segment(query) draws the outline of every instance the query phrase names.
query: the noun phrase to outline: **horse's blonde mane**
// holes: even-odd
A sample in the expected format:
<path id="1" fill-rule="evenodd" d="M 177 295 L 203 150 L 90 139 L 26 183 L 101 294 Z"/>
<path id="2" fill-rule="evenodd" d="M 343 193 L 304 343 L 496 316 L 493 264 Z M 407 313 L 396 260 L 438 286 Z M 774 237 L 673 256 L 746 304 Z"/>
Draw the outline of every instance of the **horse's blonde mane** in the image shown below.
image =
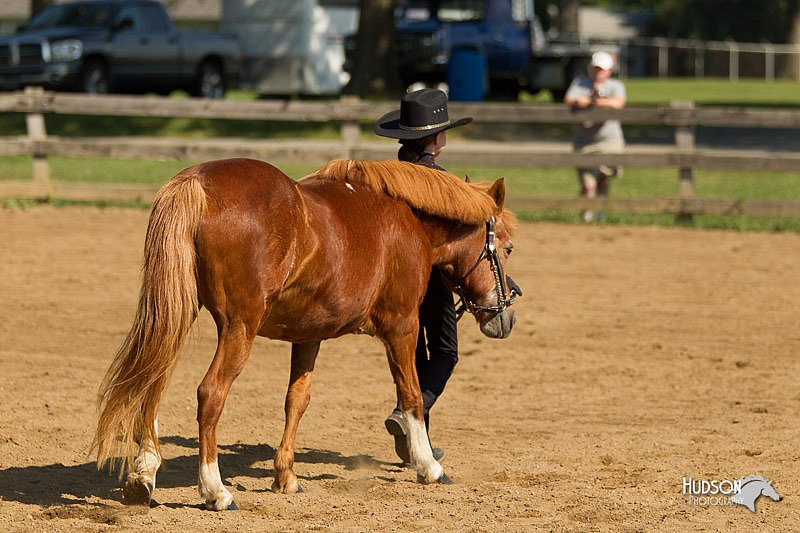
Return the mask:
<path id="1" fill-rule="evenodd" d="M 374 190 L 405 201 L 414 208 L 427 214 L 472 225 L 482 224 L 492 216 L 498 214 L 498 208 L 493 199 L 487 193 L 488 185 L 466 183 L 453 174 L 402 161 L 372 161 L 334 160 L 307 177 L 365 185 Z"/>

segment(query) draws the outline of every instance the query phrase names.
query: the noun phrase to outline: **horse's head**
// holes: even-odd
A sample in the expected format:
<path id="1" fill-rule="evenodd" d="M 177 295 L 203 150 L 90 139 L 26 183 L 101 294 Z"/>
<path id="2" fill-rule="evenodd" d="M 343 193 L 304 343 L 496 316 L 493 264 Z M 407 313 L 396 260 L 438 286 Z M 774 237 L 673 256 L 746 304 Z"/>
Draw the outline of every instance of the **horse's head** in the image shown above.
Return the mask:
<path id="1" fill-rule="evenodd" d="M 763 485 L 761 489 L 761 494 L 770 498 L 776 501 L 781 501 L 782 497 L 780 496 L 772 485 L 771 481 Z"/>
<path id="2" fill-rule="evenodd" d="M 513 249 L 511 238 L 516 224 L 514 215 L 503 208 L 505 192 L 504 183 L 502 178 L 487 187 L 477 183 L 473 186 L 483 189 L 494 200 L 496 207 L 495 214 L 488 219 L 484 225 L 462 233 L 459 237 L 450 243 L 453 248 L 453 262 L 442 266 L 444 274 L 460 298 L 459 316 L 464 311 L 472 313 L 480 325 L 480 329 L 486 336 L 494 338 L 504 338 L 508 337 L 516 321 L 515 312 L 509 308 L 521 291 L 517 285 L 507 276 L 507 261 Z"/>

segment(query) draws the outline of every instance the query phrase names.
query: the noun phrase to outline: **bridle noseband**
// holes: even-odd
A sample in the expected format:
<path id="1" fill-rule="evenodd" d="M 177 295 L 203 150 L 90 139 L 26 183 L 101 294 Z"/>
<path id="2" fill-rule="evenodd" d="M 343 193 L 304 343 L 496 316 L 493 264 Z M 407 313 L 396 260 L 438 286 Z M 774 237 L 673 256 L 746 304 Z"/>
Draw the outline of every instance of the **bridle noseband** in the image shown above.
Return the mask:
<path id="1" fill-rule="evenodd" d="M 505 276 L 494 242 L 495 238 L 495 219 L 493 215 L 486 223 L 486 239 L 485 244 L 475 264 L 468 270 L 466 274 L 453 283 L 453 291 L 459 296 L 459 300 L 456 304 L 456 314 L 459 321 L 465 311 L 473 314 L 477 312 L 485 312 L 498 313 L 512 305 L 517 295 L 517 291 L 513 287 L 508 293 L 503 283 Z M 488 261 L 495 281 L 495 289 L 498 305 L 488 307 L 477 305 L 466 296 L 462 287 L 467 278 L 480 264 L 484 259 Z"/>

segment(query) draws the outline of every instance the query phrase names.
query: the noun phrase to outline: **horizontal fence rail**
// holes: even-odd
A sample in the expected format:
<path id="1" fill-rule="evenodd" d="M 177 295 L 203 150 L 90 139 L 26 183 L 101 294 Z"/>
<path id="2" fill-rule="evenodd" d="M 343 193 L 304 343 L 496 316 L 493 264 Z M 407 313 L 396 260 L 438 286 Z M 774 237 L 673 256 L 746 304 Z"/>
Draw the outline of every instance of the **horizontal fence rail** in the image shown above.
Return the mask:
<path id="1" fill-rule="evenodd" d="M 350 121 L 371 121 L 397 107 L 395 103 L 374 103 L 346 97 L 330 101 L 265 100 L 244 101 L 210 100 L 193 98 L 181 99 L 152 96 L 119 96 L 115 95 L 93 96 L 81 94 L 57 93 L 29 89 L 23 92 L 0 93 L 0 112 L 180 118 L 201 118 L 303 122 Z M 800 110 L 786 109 L 729 108 L 723 107 L 703 108 L 677 104 L 666 107 L 628 107 L 622 110 L 602 109 L 591 109 L 576 111 L 560 104 L 531 104 L 483 102 L 474 104 L 451 102 L 449 108 L 453 116 L 472 115 L 476 121 L 491 123 L 575 123 L 591 120 L 619 119 L 626 124 L 643 124 L 794 128 L 800 127 Z"/>
<path id="2" fill-rule="evenodd" d="M 27 137 L 0 137 L 0 155 L 32 155 L 34 180 L 29 183 L 0 182 L 0 196 L 45 196 L 149 200 L 155 189 L 149 186 L 92 187 L 51 182 L 47 156 L 101 156 L 121 158 L 164 158 L 199 161 L 229 157 L 247 157 L 280 162 L 324 163 L 335 158 L 368 159 L 394 159 L 397 146 L 393 141 L 366 141 L 361 138 L 361 125 L 396 107 L 393 103 L 378 104 L 347 97 L 330 101 L 304 101 L 284 100 L 232 101 L 140 96 L 96 96 L 50 92 L 30 88 L 23 91 L 0 94 L 0 112 L 26 114 Z M 452 102 L 449 109 L 454 116 L 472 116 L 481 123 L 519 123 L 566 124 L 615 118 L 625 123 L 669 126 L 675 129 L 675 145 L 629 146 L 623 154 L 577 154 L 565 143 L 488 142 L 460 139 L 443 154 L 444 165 L 470 165 L 536 167 L 568 167 L 605 165 L 652 168 L 674 167 L 678 170 L 677 198 L 664 200 L 600 199 L 520 199 L 517 208 L 536 209 L 576 209 L 599 204 L 625 212 L 654 212 L 774 215 L 800 216 L 800 202 L 714 200 L 695 198 L 693 168 L 726 170 L 777 171 L 800 172 L 800 154 L 749 150 L 699 150 L 695 148 L 694 126 L 769 128 L 800 128 L 800 111 L 744 108 L 698 108 L 684 101 L 663 107 L 631 107 L 620 110 L 595 109 L 576 111 L 559 104 L 530 105 L 513 103 L 487 103 L 469 104 Z M 47 135 L 45 121 L 46 114 L 199 118 L 301 122 L 337 122 L 341 124 L 340 140 L 261 140 L 228 138 L 182 139 L 155 137 L 57 137 Z"/>

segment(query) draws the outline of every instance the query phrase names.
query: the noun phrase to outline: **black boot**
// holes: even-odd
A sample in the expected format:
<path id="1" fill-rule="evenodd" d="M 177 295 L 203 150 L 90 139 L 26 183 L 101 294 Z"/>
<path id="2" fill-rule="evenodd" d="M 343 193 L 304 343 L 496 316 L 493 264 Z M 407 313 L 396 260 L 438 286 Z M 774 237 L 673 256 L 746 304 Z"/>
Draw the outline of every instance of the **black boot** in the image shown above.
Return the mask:
<path id="1" fill-rule="evenodd" d="M 433 447 L 431 443 L 432 449 L 432 453 L 434 458 L 437 462 L 441 462 L 444 457 L 444 450 L 441 448 Z M 429 411 L 424 412 L 424 420 L 429 442 L 430 442 L 429 429 Z"/>
<path id="2" fill-rule="evenodd" d="M 410 464 L 410 455 L 407 446 L 407 438 L 406 440 L 407 431 L 406 422 L 399 408 L 396 408 L 385 421 L 385 426 L 388 433 L 394 437 L 396 453 L 403 463 Z M 432 453 L 434 458 L 437 462 L 442 460 L 444 456 L 444 451 L 440 448 L 432 448 Z M 429 423 L 427 412 L 424 416 L 426 431 Z"/>
<path id="3" fill-rule="evenodd" d="M 396 453 L 403 463 L 410 463 L 410 457 L 407 446 L 406 432 L 406 426 L 405 421 L 399 408 L 396 408 L 385 421 L 385 426 L 388 433 L 394 437 Z"/>

